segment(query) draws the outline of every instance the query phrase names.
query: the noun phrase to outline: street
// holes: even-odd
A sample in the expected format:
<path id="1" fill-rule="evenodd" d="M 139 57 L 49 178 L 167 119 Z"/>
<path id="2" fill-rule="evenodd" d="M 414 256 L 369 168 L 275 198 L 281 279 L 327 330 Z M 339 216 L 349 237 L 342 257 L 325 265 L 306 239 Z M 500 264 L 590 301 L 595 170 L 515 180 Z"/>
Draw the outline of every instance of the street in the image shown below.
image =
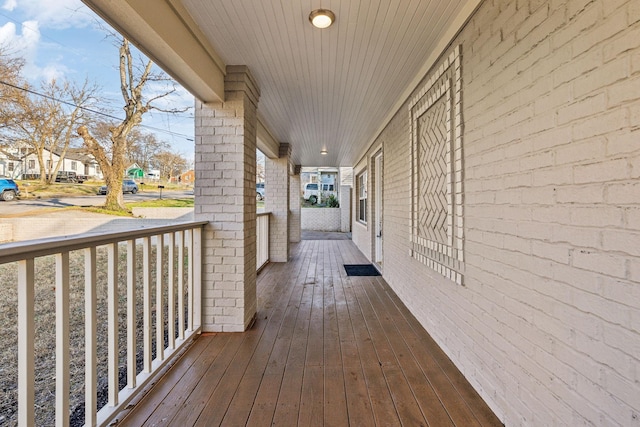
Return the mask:
<path id="1" fill-rule="evenodd" d="M 91 195 L 87 196 L 65 197 L 61 198 L 16 200 L 9 202 L 0 201 L 0 217 L 11 216 L 40 211 L 45 209 L 49 210 L 53 208 L 62 208 L 72 206 L 99 206 L 104 204 L 106 196 L 102 195 Z M 153 200 L 160 198 L 160 194 L 159 190 L 149 190 L 135 194 L 125 194 L 124 198 L 126 202 Z M 172 199 L 187 198 L 193 198 L 193 190 L 163 190 L 162 194 L 162 198 Z"/>

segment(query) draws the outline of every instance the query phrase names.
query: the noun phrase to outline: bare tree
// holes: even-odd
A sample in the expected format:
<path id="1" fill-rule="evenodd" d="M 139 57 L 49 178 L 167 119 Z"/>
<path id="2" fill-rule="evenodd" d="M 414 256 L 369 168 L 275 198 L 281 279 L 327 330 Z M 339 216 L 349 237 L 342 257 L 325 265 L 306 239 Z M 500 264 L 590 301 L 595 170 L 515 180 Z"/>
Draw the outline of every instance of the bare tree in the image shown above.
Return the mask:
<path id="1" fill-rule="evenodd" d="M 74 129 L 85 119 L 84 109 L 90 107 L 93 102 L 96 88 L 87 81 L 80 87 L 68 81 L 58 82 L 53 80 L 42 84 L 38 95 L 33 92 L 29 96 L 25 96 L 16 104 L 12 116 L 7 118 L 7 126 L 11 131 L 16 142 L 23 147 L 27 147 L 29 152 L 35 154 L 41 171 L 40 178 L 41 183 L 53 181 L 75 136 Z M 45 159 L 45 152 L 49 153 L 49 157 Z M 54 154 L 59 157 L 56 161 Z"/>
<path id="2" fill-rule="evenodd" d="M 0 131 L 5 135 L 0 140 L 0 151 L 8 147 L 9 143 L 7 137 L 8 126 L 13 117 L 18 114 L 20 105 L 24 102 L 25 92 L 20 88 L 24 87 L 25 83 L 21 76 L 21 72 L 24 62 L 21 58 L 17 58 L 10 55 L 4 46 L 0 46 L 0 98 L 2 101 L 2 108 L 0 108 Z"/>
<path id="3" fill-rule="evenodd" d="M 173 177 L 179 175 L 187 169 L 188 165 L 188 161 L 180 154 L 166 150 L 156 154 L 153 158 L 153 163 L 159 170 L 161 179 L 165 179 L 169 180 Z"/>
<path id="4" fill-rule="evenodd" d="M 183 112 L 187 109 L 175 109 L 165 110 L 155 106 L 154 102 L 176 91 L 175 84 L 166 74 L 153 71 L 153 61 L 134 61 L 128 40 L 122 39 L 119 49 L 119 66 L 121 91 L 124 103 L 125 117 L 118 123 L 109 128 L 110 148 L 106 148 L 90 131 L 87 126 L 80 126 L 77 130 L 78 135 L 82 138 L 87 149 L 96 159 L 102 170 L 107 186 L 109 190 L 106 197 L 105 208 L 111 210 L 126 210 L 122 190 L 122 183 L 127 165 L 127 149 L 131 133 L 137 126 L 141 124 L 143 115 L 153 109 L 168 112 Z M 142 94 L 149 82 L 159 82 L 172 83 L 171 87 L 159 94 L 148 98 Z"/>
<path id="5" fill-rule="evenodd" d="M 135 128 L 130 135 L 129 142 L 127 149 L 127 158 L 129 163 L 136 163 L 147 172 L 150 168 L 153 157 L 164 150 L 169 150 L 170 146 L 167 142 L 159 140 L 154 134 L 138 132 Z"/>

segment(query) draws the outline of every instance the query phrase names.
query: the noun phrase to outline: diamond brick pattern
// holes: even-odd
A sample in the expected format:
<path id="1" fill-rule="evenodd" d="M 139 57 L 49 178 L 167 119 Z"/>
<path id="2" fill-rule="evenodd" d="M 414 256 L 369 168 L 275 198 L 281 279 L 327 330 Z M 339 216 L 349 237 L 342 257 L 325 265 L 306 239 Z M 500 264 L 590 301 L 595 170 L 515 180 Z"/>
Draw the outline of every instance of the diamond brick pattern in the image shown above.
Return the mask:
<path id="1" fill-rule="evenodd" d="M 411 256 L 445 277 L 460 285 L 464 283 L 464 218 L 462 202 L 463 185 L 462 180 L 462 139 L 459 131 L 462 127 L 461 112 L 461 94 L 460 49 L 458 46 L 430 76 L 409 104 L 411 119 L 410 137 L 412 150 L 411 154 L 412 176 L 416 178 L 412 183 L 412 208 L 410 230 Z"/>
<path id="2" fill-rule="evenodd" d="M 418 120 L 418 176 L 419 182 L 418 207 L 418 236 L 441 243 L 447 243 L 447 165 L 448 143 L 446 121 L 446 104 L 444 98 L 440 98 L 440 100 L 433 104 Z"/>

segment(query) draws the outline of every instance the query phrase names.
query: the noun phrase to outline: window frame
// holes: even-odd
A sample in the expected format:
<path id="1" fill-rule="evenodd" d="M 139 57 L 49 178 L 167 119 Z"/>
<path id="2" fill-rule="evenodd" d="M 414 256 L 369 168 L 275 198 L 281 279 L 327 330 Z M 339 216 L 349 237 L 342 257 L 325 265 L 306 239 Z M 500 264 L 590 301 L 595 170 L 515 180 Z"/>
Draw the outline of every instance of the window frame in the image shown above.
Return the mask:
<path id="1" fill-rule="evenodd" d="M 358 222 L 367 225 L 368 202 L 367 183 L 367 169 L 357 175 L 357 194 L 358 200 L 357 209 L 357 213 L 356 217 Z"/>

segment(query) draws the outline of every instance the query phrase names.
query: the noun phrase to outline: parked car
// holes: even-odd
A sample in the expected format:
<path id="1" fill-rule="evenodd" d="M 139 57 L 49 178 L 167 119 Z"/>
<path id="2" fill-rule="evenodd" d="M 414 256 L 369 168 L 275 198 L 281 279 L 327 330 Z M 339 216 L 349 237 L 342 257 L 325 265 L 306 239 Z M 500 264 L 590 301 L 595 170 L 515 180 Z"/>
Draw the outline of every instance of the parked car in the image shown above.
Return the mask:
<path id="1" fill-rule="evenodd" d="M 264 183 L 256 183 L 256 199 L 260 201 L 265 199 L 264 198 L 265 192 L 264 187 Z"/>
<path id="2" fill-rule="evenodd" d="M 123 193 L 129 193 L 133 194 L 137 193 L 139 189 L 137 183 L 134 181 L 129 179 L 125 179 L 122 185 L 122 189 Z M 100 195 L 106 195 L 108 191 L 108 187 L 106 185 L 99 187 L 97 194 Z"/>
<path id="3" fill-rule="evenodd" d="M 20 195 L 20 191 L 18 185 L 11 179 L 6 179 L 2 178 L 0 181 L 0 199 L 7 201 L 12 201 L 15 197 Z"/>
<path id="4" fill-rule="evenodd" d="M 336 195 L 335 186 L 334 184 L 326 183 L 319 184 L 317 183 L 307 183 L 304 187 L 303 198 L 313 204 L 317 202 L 320 195 L 321 190 L 323 197 L 331 195 Z"/>
<path id="5" fill-rule="evenodd" d="M 86 178 L 84 175 L 77 175 L 77 173 L 73 171 L 58 171 L 54 182 L 69 183 L 83 183 Z"/>

